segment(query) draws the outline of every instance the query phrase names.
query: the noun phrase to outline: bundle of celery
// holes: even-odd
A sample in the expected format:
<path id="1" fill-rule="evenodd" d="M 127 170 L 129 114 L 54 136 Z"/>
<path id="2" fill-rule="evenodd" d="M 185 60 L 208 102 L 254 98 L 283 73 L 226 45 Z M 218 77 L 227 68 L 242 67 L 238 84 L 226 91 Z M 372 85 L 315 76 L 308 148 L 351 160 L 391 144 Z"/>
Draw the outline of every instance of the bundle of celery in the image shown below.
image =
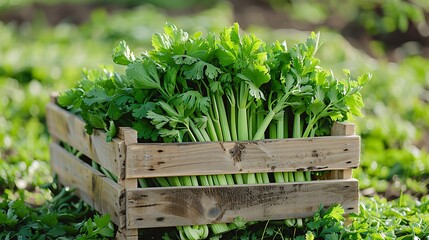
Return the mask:
<path id="1" fill-rule="evenodd" d="M 248 140 L 257 140 L 269 138 L 308 137 L 329 135 L 332 121 L 345 121 L 351 116 L 360 116 L 363 103 L 359 91 L 370 78 L 369 74 L 363 75 L 354 80 L 348 70 L 344 70 L 345 79 L 341 80 L 334 77 L 331 71 L 321 68 L 315 54 L 319 46 L 319 34 L 312 33 L 305 43 L 298 44 L 288 49 L 286 43 L 278 42 L 267 44 L 252 34 L 239 35 L 238 23 L 218 33 L 210 33 L 204 36 L 200 33 L 189 34 L 171 24 L 165 24 L 164 33 L 154 34 L 152 40 L 153 49 L 136 58 L 123 40 L 114 50 L 113 59 L 115 63 L 126 66 L 125 74 L 115 73 L 105 69 L 101 71 L 93 70 L 87 71 L 77 87 L 64 92 L 58 97 L 59 104 L 81 115 L 85 121 L 87 130 L 90 135 L 94 128 L 104 129 L 108 134 L 108 141 L 116 135 L 116 126 L 129 126 L 138 131 L 138 137 L 141 142 L 229 141 Z M 311 180 L 310 172 L 280 173 L 270 174 L 266 173 L 158 178 L 151 181 L 141 180 L 140 185 L 145 188 L 152 185 L 161 186 L 204 186 L 280 182 L 301 181 Z M 180 239 L 205 239 L 209 234 L 207 226 L 178 227 Z M 210 226 L 213 236 L 244 225 L 236 224 L 215 224 Z M 288 225 L 293 225 L 293 221 L 287 221 Z M 297 225 L 303 224 L 298 220 Z"/>

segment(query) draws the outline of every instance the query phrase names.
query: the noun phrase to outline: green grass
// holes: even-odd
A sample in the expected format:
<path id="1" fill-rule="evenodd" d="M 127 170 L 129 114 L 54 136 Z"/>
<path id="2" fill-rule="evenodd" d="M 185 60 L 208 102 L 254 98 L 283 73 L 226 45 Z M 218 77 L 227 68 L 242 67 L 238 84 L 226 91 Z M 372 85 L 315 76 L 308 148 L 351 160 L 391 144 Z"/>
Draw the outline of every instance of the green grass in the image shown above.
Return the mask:
<path id="1" fill-rule="evenodd" d="M 123 39 L 129 43 L 133 49 L 140 47 L 142 52 L 150 43 L 151 33 L 159 31 L 167 20 L 191 32 L 196 30 L 207 31 L 218 30 L 232 23 L 232 10 L 229 4 L 221 4 L 195 16 L 169 18 L 162 10 L 151 7 L 140 7 L 110 15 L 100 10 L 94 12 L 89 22 L 79 26 L 63 23 L 50 27 L 41 19 L 21 25 L 0 23 L 0 191 L 1 196 L 0 219 L 0 234 L 8 232 L 12 236 L 25 226 L 32 226 L 46 236 L 56 239 L 60 236 L 67 237 L 97 238 L 102 235 L 93 235 L 97 228 L 116 230 L 104 222 L 106 218 L 96 215 L 84 204 L 82 212 L 74 212 L 82 203 L 74 201 L 59 208 L 57 202 L 66 199 L 58 189 L 54 191 L 43 186 L 53 181 L 50 171 L 48 150 L 50 138 L 47 132 L 45 120 L 45 108 L 51 91 L 61 91 L 70 87 L 80 78 L 81 70 L 86 67 L 92 68 L 104 65 L 112 65 L 110 49 Z M 362 137 L 362 152 L 361 167 L 354 171 L 354 176 L 359 180 L 362 193 L 370 195 L 378 194 L 389 198 L 361 196 L 360 213 L 344 220 L 336 214 L 340 208 L 317 213 L 302 229 L 288 228 L 275 222 L 257 224 L 248 229 L 230 233 L 226 239 L 289 239 L 294 238 L 303 239 L 330 239 L 357 239 L 359 233 L 363 239 L 424 239 L 429 233 L 428 205 L 429 163 L 428 143 L 426 138 L 429 134 L 429 106 L 428 102 L 429 80 L 426 68 L 429 64 L 429 60 L 419 57 L 409 57 L 395 64 L 382 59 L 374 59 L 350 46 L 339 34 L 322 29 L 323 44 L 318 56 L 326 66 L 340 72 L 342 68 L 350 68 L 353 73 L 373 72 L 374 77 L 368 84 L 364 93 L 365 117 L 353 120 L 358 125 L 358 132 Z M 275 31 L 259 26 L 247 28 L 265 40 L 284 39 L 290 44 L 304 40 L 308 33 L 282 30 Z M 73 225 L 79 232 L 69 233 L 56 230 L 50 234 L 48 228 L 57 220 L 63 231 Z M 143 233 L 175 238 L 175 233 L 166 230 L 162 232 Z M 61 214 L 69 214 L 75 218 L 72 222 L 60 218 Z"/>

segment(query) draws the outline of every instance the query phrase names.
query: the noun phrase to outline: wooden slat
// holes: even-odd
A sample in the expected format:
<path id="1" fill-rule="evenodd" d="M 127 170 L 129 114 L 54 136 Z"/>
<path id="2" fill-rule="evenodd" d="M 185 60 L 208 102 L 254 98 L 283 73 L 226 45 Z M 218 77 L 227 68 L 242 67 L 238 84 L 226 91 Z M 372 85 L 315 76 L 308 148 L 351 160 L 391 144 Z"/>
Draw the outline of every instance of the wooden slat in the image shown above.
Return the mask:
<path id="1" fill-rule="evenodd" d="M 119 229 L 117 230 L 115 238 L 117 240 L 138 240 L 139 235 L 138 234 L 138 229 L 128 229 L 125 227 L 121 229 Z"/>
<path id="2" fill-rule="evenodd" d="M 332 136 L 348 136 L 355 135 L 355 125 L 351 123 L 338 122 L 334 122 L 332 126 L 331 133 Z"/>
<path id="3" fill-rule="evenodd" d="M 104 214 L 110 214 L 112 221 L 120 227 L 125 226 L 125 212 L 120 210 L 125 204 L 125 190 L 121 186 L 94 169 L 90 166 L 66 151 L 62 147 L 55 143 L 51 143 L 50 147 L 51 159 L 51 165 L 54 172 L 58 174 L 59 183 L 76 189 L 76 193 L 80 198 L 100 212 Z"/>
<path id="4" fill-rule="evenodd" d="M 106 136 L 104 132 L 99 130 L 95 130 L 93 135 L 88 135 L 85 131 L 85 123 L 75 115 L 67 111 L 52 103 L 49 103 L 46 109 L 46 113 L 49 133 L 54 137 L 72 146 L 93 160 L 97 162 L 102 166 L 117 176 L 121 175 L 121 165 L 124 165 L 125 157 L 125 145 L 123 140 L 116 138 L 111 141 L 113 142 L 106 142 Z M 122 175 L 124 175 L 123 170 Z"/>
<path id="5" fill-rule="evenodd" d="M 334 136 L 350 136 L 355 135 L 355 125 L 351 123 L 346 123 L 334 122 L 334 123 L 331 130 L 331 135 Z M 338 170 L 334 170 L 329 173 L 327 177 L 331 179 L 348 179 L 352 178 L 352 169 L 350 168 L 351 169 Z M 360 148 L 359 151 L 360 153 Z"/>
<path id="6" fill-rule="evenodd" d="M 313 171 L 333 169 L 344 169 L 358 167 L 360 150 L 360 136 L 331 136 L 314 138 L 266 140 L 243 142 L 214 142 L 170 144 L 159 143 L 143 144 L 134 144 L 127 146 L 126 173 L 126 178 L 133 178 L 167 176 L 177 176 L 223 174 L 254 172 L 263 172 L 309 170 Z"/>
<path id="7" fill-rule="evenodd" d="M 127 190 L 127 229 L 183 225 L 206 224 L 222 222 L 232 222 L 238 215 L 247 221 L 275 220 L 293 218 L 302 218 L 312 216 L 318 209 L 320 205 L 327 206 L 334 204 L 341 204 L 347 213 L 358 211 L 358 182 L 354 179 L 335 180 L 293 183 L 250 185 L 199 187 L 181 187 L 134 189 Z"/>

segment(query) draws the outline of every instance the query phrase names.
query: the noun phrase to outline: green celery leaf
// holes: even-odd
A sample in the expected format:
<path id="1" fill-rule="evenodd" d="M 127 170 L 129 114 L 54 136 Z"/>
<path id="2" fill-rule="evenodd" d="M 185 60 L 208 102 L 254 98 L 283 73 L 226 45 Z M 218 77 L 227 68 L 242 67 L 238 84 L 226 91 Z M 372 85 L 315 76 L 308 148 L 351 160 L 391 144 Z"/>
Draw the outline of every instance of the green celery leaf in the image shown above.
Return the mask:
<path id="1" fill-rule="evenodd" d="M 157 129 L 160 129 L 165 125 L 170 122 L 170 119 L 167 117 L 163 115 L 156 113 L 152 111 L 149 111 L 147 115 L 147 118 L 152 120 L 151 123 L 154 124 Z"/>
<path id="2" fill-rule="evenodd" d="M 113 121 L 110 121 L 109 124 L 109 128 L 104 130 L 106 130 L 106 140 L 107 142 L 111 142 L 114 137 L 116 136 L 117 130 L 115 125 Z"/>
<path id="3" fill-rule="evenodd" d="M 184 72 L 183 72 L 186 78 L 186 79 L 195 80 L 200 80 L 204 78 L 204 70 L 206 66 L 205 62 L 201 61 L 197 61 L 196 63 L 192 65 L 185 68 Z"/>
<path id="4" fill-rule="evenodd" d="M 181 65 L 191 65 L 199 61 L 197 58 L 186 55 L 174 55 L 173 58 L 176 64 Z"/>
<path id="5" fill-rule="evenodd" d="M 241 48 L 242 56 L 242 60 L 246 60 L 249 64 L 262 64 L 266 61 L 267 57 L 267 53 L 263 51 L 265 44 L 262 40 L 257 38 L 254 34 L 247 34 L 242 37 L 242 43 Z"/>
<path id="6" fill-rule="evenodd" d="M 225 49 L 221 47 L 222 48 L 219 48 L 216 54 L 217 54 L 217 58 L 219 59 L 219 62 L 221 65 L 226 67 L 231 65 L 235 63 L 237 60 L 237 59 L 234 53 Z"/>
<path id="7" fill-rule="evenodd" d="M 161 89 L 160 83 L 160 79 L 158 74 L 158 70 L 154 62 L 150 60 L 145 60 L 143 61 L 136 61 L 128 65 L 126 72 L 126 76 L 134 83 L 134 87 L 138 89 Z"/>
<path id="8" fill-rule="evenodd" d="M 209 88 L 211 92 L 221 94 L 221 96 L 224 92 L 224 90 L 221 82 L 219 81 L 213 81 L 209 83 Z"/>
<path id="9" fill-rule="evenodd" d="M 315 93 L 314 93 L 316 100 L 323 102 L 325 99 L 325 90 L 321 87 L 323 86 L 317 85 Z"/>
<path id="10" fill-rule="evenodd" d="M 329 240 L 338 240 L 340 239 L 338 233 L 331 233 L 326 235 L 325 234 L 324 239 Z"/>
<path id="11" fill-rule="evenodd" d="M 325 114 L 321 116 L 329 116 L 332 120 L 333 121 L 342 121 L 347 119 L 343 119 L 344 117 L 344 115 L 339 111 L 329 111 Z"/>
<path id="12" fill-rule="evenodd" d="M 7 223 L 8 219 L 7 215 L 2 211 L 0 211 L 0 224 L 2 224 Z"/>
<path id="13" fill-rule="evenodd" d="M 155 128 L 150 122 L 150 121 L 146 119 L 143 119 L 133 123 L 132 128 L 136 130 L 138 134 L 138 138 L 146 140 L 156 141 L 158 137 L 158 132 Z"/>
<path id="14" fill-rule="evenodd" d="M 207 126 L 207 116 L 201 116 L 203 117 L 198 117 L 194 119 L 195 125 L 199 128 L 205 129 Z"/>
<path id="15" fill-rule="evenodd" d="M 200 100 L 203 98 L 200 92 L 191 90 L 183 93 L 178 94 L 173 102 L 176 105 L 184 104 L 187 109 L 192 109 L 197 105 L 198 105 Z"/>
<path id="16" fill-rule="evenodd" d="M 167 92 L 170 95 L 174 95 L 174 93 L 176 86 L 176 80 L 179 68 L 180 67 L 169 67 L 166 72 L 163 79 L 164 80 L 163 82 L 164 88 Z"/>
<path id="17" fill-rule="evenodd" d="M 98 228 L 103 228 L 107 226 L 110 222 L 110 215 L 106 214 L 107 215 L 99 216 L 95 216 L 94 221 L 94 222 Z"/>
<path id="18" fill-rule="evenodd" d="M 231 29 L 230 36 L 230 40 L 238 45 L 241 41 L 239 33 L 239 25 L 236 21 L 236 24 L 235 22 Z"/>
<path id="19" fill-rule="evenodd" d="M 58 223 L 57 215 L 53 213 L 47 213 L 46 215 L 42 215 L 41 218 L 42 222 L 50 227 L 55 227 Z"/>
<path id="20" fill-rule="evenodd" d="M 305 240 L 314 240 L 315 238 L 312 232 L 310 231 L 308 231 L 305 236 Z"/>
<path id="21" fill-rule="evenodd" d="M 23 218 L 30 214 L 30 210 L 25 204 L 23 200 L 17 200 L 13 202 L 12 207 L 14 209 L 15 213 L 19 218 Z"/>
<path id="22" fill-rule="evenodd" d="M 359 117 L 363 116 L 361 110 L 361 109 L 364 105 L 361 94 L 359 93 L 355 93 L 357 94 L 349 95 L 345 96 L 345 101 L 347 105 L 350 109 L 350 113 L 354 116 Z"/>
<path id="23" fill-rule="evenodd" d="M 330 102 L 332 103 L 336 103 L 338 100 L 338 94 L 337 90 L 335 86 L 331 86 L 327 93 L 328 93 L 327 95 L 329 99 Z"/>
<path id="24" fill-rule="evenodd" d="M 21 227 L 17 233 L 17 234 L 20 238 L 27 239 L 31 239 L 32 235 L 33 235 L 32 230 L 30 226 L 26 225 L 26 226 Z"/>
<path id="25" fill-rule="evenodd" d="M 219 68 L 211 64 L 207 63 L 205 65 L 205 75 L 210 79 L 216 79 L 222 72 L 223 71 Z"/>
<path id="26" fill-rule="evenodd" d="M 367 74 L 364 74 L 360 76 L 359 76 L 357 80 L 360 86 L 364 86 L 365 84 L 371 80 L 372 76 L 373 75 L 369 73 L 365 73 Z"/>
<path id="27" fill-rule="evenodd" d="M 323 218 L 332 218 L 338 221 L 342 221 L 344 219 L 343 214 L 344 216 L 344 210 L 342 206 L 340 205 L 335 205 L 331 207 L 325 212 Z"/>
<path id="28" fill-rule="evenodd" d="M 210 101 L 209 97 L 203 97 L 198 101 L 197 105 L 197 109 L 203 113 L 206 114 L 208 113 L 210 105 Z"/>
<path id="29" fill-rule="evenodd" d="M 58 103 L 59 105 L 64 107 L 73 106 L 76 100 L 82 97 L 82 92 L 75 89 L 71 89 L 61 93 L 58 97 Z M 77 105 L 76 107 L 78 107 Z"/>
<path id="30" fill-rule="evenodd" d="M 305 45 L 307 49 L 307 53 L 309 57 L 312 57 L 317 51 L 319 47 L 320 33 L 319 31 L 318 33 L 312 32 L 309 38 L 307 38 Z"/>
<path id="31" fill-rule="evenodd" d="M 159 131 L 159 135 L 164 138 L 169 138 L 177 141 L 177 139 L 180 139 L 182 134 L 180 130 L 176 129 L 162 129 Z"/>
<path id="32" fill-rule="evenodd" d="M 153 35 L 151 41 L 152 45 L 156 51 L 163 51 L 161 50 L 166 49 L 170 48 L 171 45 L 166 35 L 158 33 L 157 33 Z"/>
<path id="33" fill-rule="evenodd" d="M 118 120 L 123 114 L 120 108 L 116 105 L 116 101 L 112 101 L 111 103 L 110 101 L 109 107 L 106 114 L 108 115 L 110 119 L 114 120 Z"/>
<path id="34" fill-rule="evenodd" d="M 98 234 L 103 236 L 106 237 L 110 237 L 110 238 L 114 237 L 114 230 L 110 228 L 106 227 L 102 228 L 97 231 Z"/>
<path id="35" fill-rule="evenodd" d="M 321 87 L 325 85 L 327 82 L 328 75 L 327 71 L 322 70 L 318 70 L 317 72 L 316 70 L 315 80 L 317 85 Z"/>
<path id="36" fill-rule="evenodd" d="M 326 106 L 324 103 L 316 99 L 308 106 L 308 108 L 311 112 L 313 114 L 316 116 L 324 110 Z"/>
<path id="37" fill-rule="evenodd" d="M 51 236 L 56 238 L 62 236 L 66 234 L 66 231 L 63 229 L 59 227 L 55 227 L 51 229 L 46 233 L 46 235 Z"/>
<path id="38" fill-rule="evenodd" d="M 90 106 L 94 104 L 95 103 L 101 103 L 110 102 L 112 99 L 112 97 L 108 95 L 104 89 L 98 86 L 96 86 L 93 88 L 88 92 L 87 92 L 85 97 L 83 100 L 86 105 Z"/>
<path id="39" fill-rule="evenodd" d="M 161 106 L 161 108 L 169 115 L 167 116 L 172 116 L 178 118 L 180 117 L 179 113 L 169 104 L 163 101 L 161 101 L 157 103 Z M 177 105 L 179 105 L 178 103 Z"/>
<path id="40" fill-rule="evenodd" d="M 245 81 L 245 82 L 249 88 L 249 91 L 250 95 L 257 99 L 265 99 L 263 93 L 259 88 L 261 85 L 269 81 L 270 78 L 268 74 L 264 72 L 264 69 L 245 69 L 242 74 L 237 74 L 237 77 Z"/>
<path id="41" fill-rule="evenodd" d="M 132 107 L 133 108 L 132 112 L 132 116 L 138 119 L 146 118 L 148 111 L 154 110 L 156 107 L 156 103 L 152 102 L 145 102 L 147 103 L 139 104 L 133 104 Z"/>
<path id="42" fill-rule="evenodd" d="M 114 48 L 113 53 L 113 61 L 118 64 L 123 65 L 127 65 L 135 60 L 134 54 L 131 52 L 126 42 L 122 40 L 123 41 L 120 41 L 118 45 Z"/>
<path id="43" fill-rule="evenodd" d="M 93 127 L 101 129 L 105 129 L 106 125 L 104 121 L 104 117 L 97 114 L 96 114 L 89 112 L 82 112 L 82 117 L 88 122 L 86 123 L 90 125 Z"/>

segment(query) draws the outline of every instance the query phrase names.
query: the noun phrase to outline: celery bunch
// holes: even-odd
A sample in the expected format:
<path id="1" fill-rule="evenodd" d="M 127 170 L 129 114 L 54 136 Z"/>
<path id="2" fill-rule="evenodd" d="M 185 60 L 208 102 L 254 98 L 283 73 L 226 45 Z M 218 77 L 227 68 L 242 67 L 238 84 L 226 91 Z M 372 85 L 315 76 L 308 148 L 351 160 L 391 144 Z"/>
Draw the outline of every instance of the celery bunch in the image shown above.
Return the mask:
<path id="1" fill-rule="evenodd" d="M 370 78 L 369 74 L 363 75 L 354 80 L 348 70 L 344 70 L 345 78 L 340 80 L 334 77 L 331 71 L 320 67 L 319 62 L 315 55 L 319 47 L 319 34 L 312 33 L 306 42 L 295 45 L 289 49 L 285 42 L 266 43 L 252 34 L 240 34 L 238 24 L 225 28 L 219 33 L 210 33 L 206 35 L 199 33 L 190 34 L 167 22 L 162 33 L 154 34 L 152 40 L 153 49 L 136 58 L 123 40 L 114 50 L 113 61 L 118 64 L 126 66 L 125 74 L 121 74 L 106 70 L 100 71 L 87 71 L 77 87 L 64 92 L 59 96 L 59 104 L 79 113 L 86 122 L 86 128 L 89 134 L 95 128 L 106 129 L 109 140 L 116 134 L 116 126 L 130 126 L 137 130 L 141 142 L 188 142 L 257 140 L 269 138 L 296 138 L 329 135 L 332 121 L 346 121 L 351 115 L 360 116 L 363 103 L 359 91 Z M 157 186 L 205 186 L 303 181 L 311 180 L 311 174 L 307 172 L 285 173 L 278 172 L 271 177 L 269 173 L 249 173 L 230 175 L 196 176 L 158 178 L 154 181 Z M 181 239 L 205 239 L 208 235 L 208 226 L 185 226 L 178 228 Z M 233 224 L 214 224 L 209 227 L 215 235 L 240 227 Z M 144 180 L 140 180 L 141 186 L 151 185 Z M 302 225 L 302 220 L 297 220 L 298 226 Z M 292 225 L 294 221 L 287 221 L 287 225 Z"/>

